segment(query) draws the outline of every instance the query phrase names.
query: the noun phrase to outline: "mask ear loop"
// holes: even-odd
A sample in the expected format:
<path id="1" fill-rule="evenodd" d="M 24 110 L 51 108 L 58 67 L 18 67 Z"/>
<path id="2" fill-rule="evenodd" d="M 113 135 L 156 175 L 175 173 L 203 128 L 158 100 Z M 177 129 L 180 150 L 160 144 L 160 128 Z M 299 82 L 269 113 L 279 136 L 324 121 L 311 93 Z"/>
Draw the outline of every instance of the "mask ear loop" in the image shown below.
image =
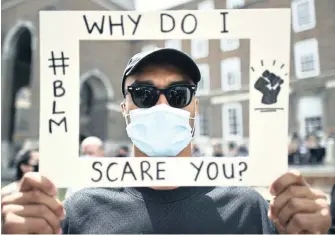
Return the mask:
<path id="1" fill-rule="evenodd" d="M 195 103 L 195 113 L 194 117 L 189 118 L 192 120 L 193 120 L 193 127 L 191 132 L 192 134 L 192 139 L 194 137 L 196 124 L 196 117 L 197 113 L 196 109 L 197 105 L 196 107 L 196 101 Z"/>
<path id="2" fill-rule="evenodd" d="M 122 111 L 122 114 L 125 119 L 126 125 L 128 126 L 130 122 L 128 120 L 128 116 L 130 116 L 130 115 L 128 112 L 127 114 L 125 110 L 123 113 Z M 120 104 L 121 107 L 123 103 L 124 104 L 123 102 L 124 102 L 124 101 Z"/>

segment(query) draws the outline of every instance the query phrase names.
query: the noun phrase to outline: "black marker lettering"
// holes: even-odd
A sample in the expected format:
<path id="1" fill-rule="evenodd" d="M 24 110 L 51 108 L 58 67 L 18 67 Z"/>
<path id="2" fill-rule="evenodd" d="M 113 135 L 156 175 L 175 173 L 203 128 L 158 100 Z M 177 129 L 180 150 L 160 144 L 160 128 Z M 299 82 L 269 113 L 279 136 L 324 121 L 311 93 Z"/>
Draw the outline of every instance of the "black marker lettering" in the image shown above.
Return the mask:
<path id="1" fill-rule="evenodd" d="M 113 34 L 113 27 L 116 26 L 120 26 L 122 31 L 122 35 L 126 34 L 124 32 L 124 31 L 123 14 L 122 16 L 121 14 L 121 20 L 120 18 L 121 22 L 119 23 L 114 23 L 112 22 L 112 18 L 110 15 L 109 17 L 110 33 L 112 36 Z"/>
<path id="2" fill-rule="evenodd" d="M 53 101 L 53 110 L 52 114 L 63 114 L 66 112 L 64 111 L 56 111 L 56 101 Z"/>
<path id="3" fill-rule="evenodd" d="M 130 162 L 126 162 L 125 166 L 124 167 L 122 176 L 121 181 L 123 181 L 125 175 L 128 174 L 132 174 L 132 175 L 134 179 L 134 180 L 138 180 L 137 179 L 129 163 Z"/>
<path id="4" fill-rule="evenodd" d="M 100 176 L 99 177 L 99 178 L 95 180 L 96 179 L 92 178 L 90 179 L 94 182 L 97 182 L 101 180 L 102 178 L 102 173 L 97 167 L 96 169 L 96 165 L 100 165 L 101 168 L 102 164 L 101 162 L 94 162 L 93 161 L 92 168 L 98 172 Z"/>
<path id="5" fill-rule="evenodd" d="M 53 91 L 54 97 L 61 97 L 65 95 L 65 90 L 62 86 L 63 84 L 61 80 L 57 80 L 53 82 Z M 59 91 L 60 89 L 60 94 L 57 93 L 57 91 Z"/>
<path id="6" fill-rule="evenodd" d="M 221 12 L 221 14 L 223 17 L 223 31 L 222 29 L 221 33 L 228 33 L 229 32 L 227 28 L 226 27 L 226 22 L 227 20 L 226 15 L 228 15 L 228 12 Z"/>
<path id="7" fill-rule="evenodd" d="M 195 167 L 197 170 L 197 174 L 195 178 L 195 180 L 196 182 L 198 177 L 204 162 L 202 161 L 199 167 L 199 168 L 193 163 L 191 161 L 191 165 Z"/>
<path id="8" fill-rule="evenodd" d="M 53 82 L 53 89 L 54 87 L 53 91 L 54 97 L 61 97 L 65 95 L 65 90 L 63 86 L 62 86 L 63 84 L 61 80 L 57 80 Z M 58 90 L 60 90 L 60 94 L 57 93 Z"/>
<path id="9" fill-rule="evenodd" d="M 171 32 L 175 27 L 175 18 L 174 20 L 173 16 L 170 15 L 165 13 L 162 13 L 160 16 L 160 21 L 161 19 L 160 23 L 161 27 L 161 32 L 166 33 Z M 163 21 L 164 17 L 166 18 L 167 17 L 171 19 L 172 21 L 171 20 L 172 24 L 172 27 L 169 29 L 164 29 L 164 25 L 167 25 L 163 23 L 164 19 Z"/>
<path id="10" fill-rule="evenodd" d="M 213 180 L 217 178 L 218 176 L 218 167 L 216 163 L 214 162 L 212 162 L 208 164 L 207 169 L 207 175 L 210 180 Z M 212 177 L 210 173 L 211 172 L 210 168 L 211 170 L 211 166 L 216 166 L 214 167 L 215 171 L 213 172 L 216 172 L 214 177 Z"/>
<path id="11" fill-rule="evenodd" d="M 184 16 L 181 23 L 181 27 L 182 31 L 186 34 L 192 34 L 194 31 L 195 33 L 195 31 L 197 27 L 197 18 L 192 14 L 188 14 Z M 185 22 L 187 18 L 187 17 L 191 16 L 192 16 L 194 21 L 194 24 L 193 29 L 186 31 L 185 26 Z"/>
<path id="12" fill-rule="evenodd" d="M 137 29 L 139 23 L 142 16 L 143 15 L 140 15 L 138 16 L 136 22 L 134 19 L 133 20 L 129 14 L 128 17 L 135 25 L 132 35 L 134 35 Z"/>
<path id="13" fill-rule="evenodd" d="M 160 166 L 160 164 L 166 164 L 166 162 L 157 162 L 157 169 L 156 176 L 157 180 L 165 180 L 165 178 L 164 177 L 160 177 L 160 172 L 165 172 L 165 169 L 161 169 Z"/>
<path id="14" fill-rule="evenodd" d="M 110 168 L 114 165 L 117 165 L 117 163 L 113 162 L 109 164 L 106 171 L 106 175 L 108 180 L 112 182 L 116 181 L 117 179 L 118 181 L 118 178 L 112 179 L 109 177 L 109 172 Z"/>
<path id="15" fill-rule="evenodd" d="M 63 123 L 64 123 L 65 131 L 66 133 L 67 131 L 67 126 L 66 117 L 65 117 L 59 122 L 55 121 L 51 119 L 49 119 L 49 133 L 52 134 L 52 123 L 57 124 L 55 125 L 59 126 Z"/>
<path id="16" fill-rule="evenodd" d="M 146 161 L 142 161 L 144 162 L 141 162 L 140 167 L 141 165 L 141 172 L 142 180 L 144 180 L 144 174 L 146 174 L 152 181 L 153 179 L 153 178 L 148 172 L 150 168 L 150 162 Z M 146 163 L 146 167 L 144 167 L 144 163 Z"/>
<path id="17" fill-rule="evenodd" d="M 229 175 L 227 174 L 226 165 L 227 164 L 224 164 L 222 165 L 223 173 L 225 177 L 225 178 L 229 179 L 233 179 L 235 177 L 234 174 L 234 165 L 232 162 L 231 167 L 231 174 Z"/>
<path id="18" fill-rule="evenodd" d="M 92 26 L 89 26 L 89 23 L 88 23 L 86 15 L 83 15 L 83 18 L 85 22 L 86 28 L 89 34 L 93 34 L 92 33 L 94 30 L 95 27 L 101 35 L 102 33 L 103 35 L 104 27 L 105 16 L 102 16 L 101 23 L 100 27 L 99 27 L 97 22 L 94 22 Z"/>

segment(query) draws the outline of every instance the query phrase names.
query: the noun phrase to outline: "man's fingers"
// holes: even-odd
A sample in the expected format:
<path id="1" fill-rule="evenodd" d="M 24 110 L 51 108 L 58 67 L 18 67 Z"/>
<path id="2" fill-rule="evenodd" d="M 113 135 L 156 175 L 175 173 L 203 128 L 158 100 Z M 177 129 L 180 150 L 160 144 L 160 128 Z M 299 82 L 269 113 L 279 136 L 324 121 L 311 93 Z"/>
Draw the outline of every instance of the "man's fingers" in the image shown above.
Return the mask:
<path id="1" fill-rule="evenodd" d="M 291 198 L 285 206 L 280 212 L 278 216 L 279 222 L 281 225 L 286 226 L 290 219 L 297 213 L 313 213 L 318 210 L 322 208 L 316 201 L 308 199 L 295 198 Z"/>
<path id="2" fill-rule="evenodd" d="M 2 204 L 3 206 L 11 204 L 17 205 L 38 204 L 43 204 L 52 210 L 57 216 L 62 217 L 64 216 L 64 210 L 62 204 L 58 199 L 51 197 L 40 191 L 36 190 L 32 191 L 26 192 L 18 192 L 6 197 L 2 200 Z"/>
<path id="3" fill-rule="evenodd" d="M 45 177 L 41 176 L 38 172 L 27 172 L 23 177 L 22 182 L 20 188 L 20 192 L 25 192 L 37 189 L 44 192 L 44 193 L 49 195 L 52 196 L 56 196 L 57 192 L 57 188 L 54 186 L 52 182 Z"/>
<path id="4" fill-rule="evenodd" d="M 273 196 L 276 196 L 280 194 L 288 188 L 289 186 L 294 185 L 307 185 L 307 184 L 300 173 L 298 172 L 293 171 L 285 174 L 278 178 L 270 187 L 270 191 Z"/>
<path id="5" fill-rule="evenodd" d="M 42 204 L 38 205 L 36 204 L 34 205 L 5 205 L 3 208 L 3 213 L 6 214 L 10 214 L 12 213 L 22 217 L 26 217 L 39 218 L 45 219 L 54 232 L 52 233 L 56 233 L 59 231 L 60 227 L 60 218 L 55 215 L 48 207 Z"/>
<path id="6" fill-rule="evenodd" d="M 279 195 L 272 199 L 270 203 L 270 216 L 273 218 L 277 218 L 281 210 L 288 202 L 291 198 L 304 198 L 314 200 L 318 198 L 326 198 L 323 192 L 304 186 L 302 186 L 292 185 Z"/>
<path id="7" fill-rule="evenodd" d="M 292 234 L 296 234 L 304 232 L 306 233 L 313 234 L 326 234 L 331 226 L 331 222 L 329 218 L 329 209 L 325 208 L 324 209 L 317 211 L 319 212 L 311 213 L 298 213 L 293 216 L 285 228 L 286 233 Z"/>
<path id="8" fill-rule="evenodd" d="M 21 217 L 12 213 L 8 213 L 4 219 L 3 228 L 4 232 L 8 234 L 16 234 L 20 233 L 27 234 L 52 234 L 53 232 L 52 228 L 50 226 L 47 222 L 47 221 L 41 218 L 23 217 Z"/>

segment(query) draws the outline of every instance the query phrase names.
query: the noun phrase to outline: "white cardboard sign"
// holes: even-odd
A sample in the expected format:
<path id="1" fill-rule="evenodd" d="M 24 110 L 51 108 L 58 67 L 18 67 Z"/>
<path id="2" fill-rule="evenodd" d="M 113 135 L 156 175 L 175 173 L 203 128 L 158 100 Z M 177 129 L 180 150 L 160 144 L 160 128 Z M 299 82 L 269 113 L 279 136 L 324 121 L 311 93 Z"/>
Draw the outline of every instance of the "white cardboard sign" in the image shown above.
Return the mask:
<path id="1" fill-rule="evenodd" d="M 39 25 L 40 33 L 40 146 L 41 155 L 40 172 L 54 182 L 57 187 L 96 187 L 169 186 L 267 186 L 287 170 L 288 107 L 289 91 L 291 15 L 290 9 L 244 9 L 240 10 L 184 11 L 141 12 L 103 11 L 40 11 Z M 162 40 L 167 39 L 214 39 L 231 38 L 250 39 L 250 110 L 250 135 L 249 156 L 233 158 L 228 157 L 218 158 L 211 157 L 183 158 L 85 158 L 78 158 L 80 84 L 79 59 L 79 40 Z"/>

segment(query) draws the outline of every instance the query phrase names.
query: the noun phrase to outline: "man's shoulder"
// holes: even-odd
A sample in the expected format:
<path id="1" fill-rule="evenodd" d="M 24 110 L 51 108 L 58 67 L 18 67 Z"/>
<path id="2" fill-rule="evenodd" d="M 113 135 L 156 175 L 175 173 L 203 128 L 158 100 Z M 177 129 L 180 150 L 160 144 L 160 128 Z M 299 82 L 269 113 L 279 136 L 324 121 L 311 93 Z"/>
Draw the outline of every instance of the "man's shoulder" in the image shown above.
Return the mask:
<path id="1" fill-rule="evenodd" d="M 213 189 L 210 193 L 206 194 L 215 202 L 217 208 L 224 211 L 228 210 L 234 214 L 240 214 L 259 217 L 267 217 L 267 212 L 269 205 L 267 201 L 258 191 L 253 188 L 249 187 L 218 187 Z"/>
<path id="2" fill-rule="evenodd" d="M 239 201 L 242 203 L 248 203 L 253 202 L 262 203 L 266 203 L 266 199 L 255 189 L 251 187 L 244 187 L 230 186 L 228 187 L 215 187 L 210 193 L 209 191 L 209 195 L 213 195 L 215 197 L 223 197 L 227 199 L 232 199 L 235 201 Z"/>
<path id="3" fill-rule="evenodd" d="M 102 200 L 106 199 L 110 200 L 112 198 L 116 195 L 125 193 L 124 192 L 124 188 L 95 188 L 91 187 L 93 188 L 78 188 L 74 190 L 73 191 L 71 195 L 65 200 L 65 204 L 71 204 L 75 203 L 80 202 L 83 200 L 93 200 L 91 199 L 98 200 Z"/>

